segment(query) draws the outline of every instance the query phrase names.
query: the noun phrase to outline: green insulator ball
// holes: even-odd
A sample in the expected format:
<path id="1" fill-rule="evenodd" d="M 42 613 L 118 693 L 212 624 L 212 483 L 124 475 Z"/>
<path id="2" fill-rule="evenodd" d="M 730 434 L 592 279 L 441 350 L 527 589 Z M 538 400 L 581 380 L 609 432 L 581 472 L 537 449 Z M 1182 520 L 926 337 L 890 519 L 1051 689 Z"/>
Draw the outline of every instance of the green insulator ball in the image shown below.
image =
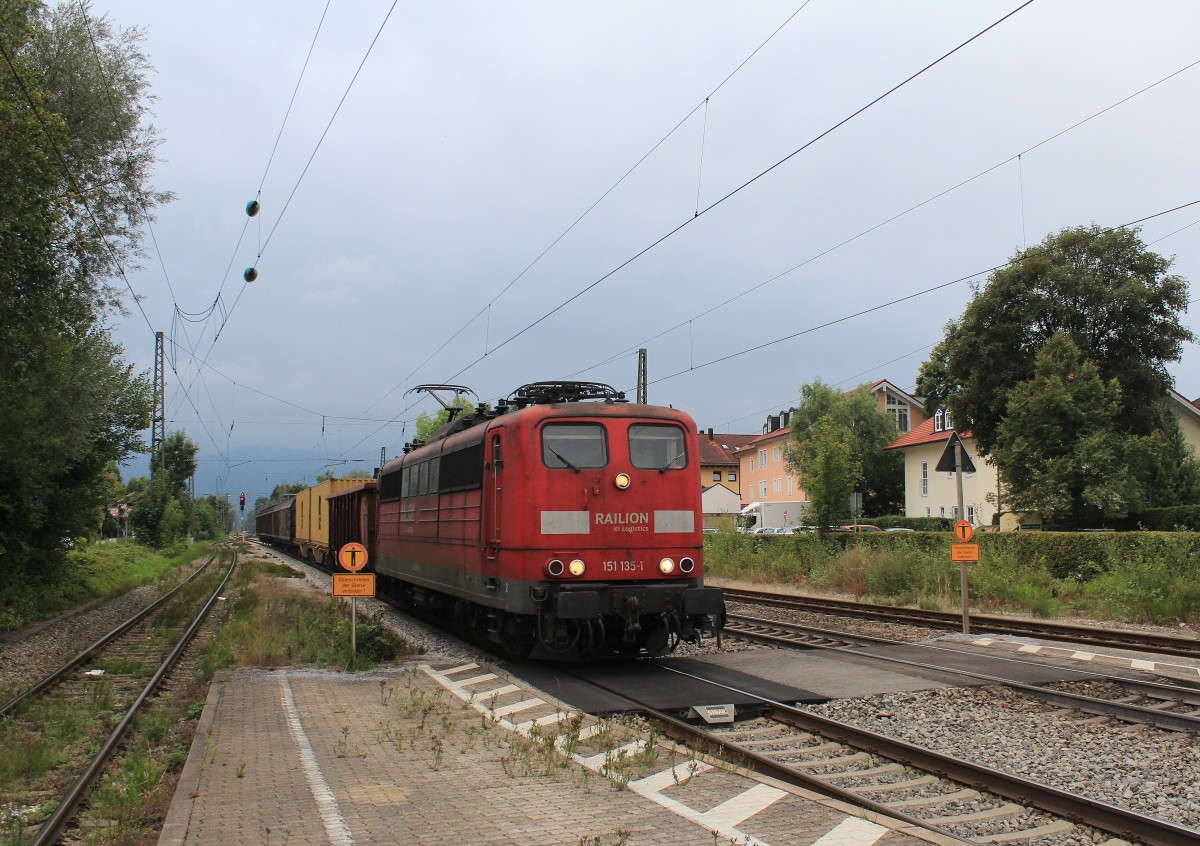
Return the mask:
<path id="1" fill-rule="evenodd" d="M 244 271 L 243 278 L 248 283 L 254 282 L 258 277 L 258 273 L 255 267 L 249 267 Z"/>
<path id="2" fill-rule="evenodd" d="M 256 216 L 259 212 L 261 207 L 257 200 L 251 200 L 245 207 L 246 214 L 250 217 Z"/>

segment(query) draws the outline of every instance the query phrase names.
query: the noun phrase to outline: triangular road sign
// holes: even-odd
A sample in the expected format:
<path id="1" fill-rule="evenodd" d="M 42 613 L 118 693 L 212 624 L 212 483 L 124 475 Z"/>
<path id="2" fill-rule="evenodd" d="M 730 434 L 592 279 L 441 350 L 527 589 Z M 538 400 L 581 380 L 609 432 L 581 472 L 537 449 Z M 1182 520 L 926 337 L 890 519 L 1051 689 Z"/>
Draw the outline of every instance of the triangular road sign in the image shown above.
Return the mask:
<path id="1" fill-rule="evenodd" d="M 957 433 L 953 431 L 935 468 L 935 472 L 955 472 L 956 468 L 955 445 L 962 442 Z M 976 470 L 969 453 L 964 443 L 962 451 L 962 471 L 966 473 L 974 473 Z"/>

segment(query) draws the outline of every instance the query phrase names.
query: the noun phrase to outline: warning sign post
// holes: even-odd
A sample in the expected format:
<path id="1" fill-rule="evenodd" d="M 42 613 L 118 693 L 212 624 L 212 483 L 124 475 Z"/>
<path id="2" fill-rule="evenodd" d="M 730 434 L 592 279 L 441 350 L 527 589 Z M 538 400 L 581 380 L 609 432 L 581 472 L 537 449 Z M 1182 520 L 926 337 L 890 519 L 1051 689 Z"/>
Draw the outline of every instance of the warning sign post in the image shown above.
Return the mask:
<path id="1" fill-rule="evenodd" d="M 357 573 L 367 564 L 368 558 L 367 549 L 361 544 L 353 542 L 343 545 L 339 550 L 338 559 L 341 566 L 352 573 L 333 575 L 333 596 L 338 597 L 352 597 L 352 615 L 351 638 L 352 642 L 351 669 L 356 667 L 356 633 L 357 597 L 375 597 L 375 573 Z"/>

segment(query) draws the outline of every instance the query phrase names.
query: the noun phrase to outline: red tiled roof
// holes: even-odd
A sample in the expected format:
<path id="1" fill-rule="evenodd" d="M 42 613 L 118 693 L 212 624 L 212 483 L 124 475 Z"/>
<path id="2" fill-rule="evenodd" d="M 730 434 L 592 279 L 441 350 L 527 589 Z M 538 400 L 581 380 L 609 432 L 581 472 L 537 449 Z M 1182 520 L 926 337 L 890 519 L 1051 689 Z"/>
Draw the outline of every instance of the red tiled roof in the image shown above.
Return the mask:
<path id="1" fill-rule="evenodd" d="M 889 444 L 886 449 L 899 449 L 933 443 L 947 441 L 951 434 L 951 430 L 934 431 L 935 418 L 929 418 Z M 972 434 L 968 431 L 959 434 L 964 441 L 972 438 Z"/>
<path id="2" fill-rule="evenodd" d="M 751 439 L 733 451 L 739 452 L 782 437 L 791 437 L 791 426 L 786 426 L 762 435 L 754 436 L 750 436 Z"/>
<path id="3" fill-rule="evenodd" d="M 710 441 L 707 431 L 700 431 L 700 457 L 702 465 L 736 465 L 740 462 L 733 455 L 737 448 L 755 439 L 755 435 L 715 433 Z"/>

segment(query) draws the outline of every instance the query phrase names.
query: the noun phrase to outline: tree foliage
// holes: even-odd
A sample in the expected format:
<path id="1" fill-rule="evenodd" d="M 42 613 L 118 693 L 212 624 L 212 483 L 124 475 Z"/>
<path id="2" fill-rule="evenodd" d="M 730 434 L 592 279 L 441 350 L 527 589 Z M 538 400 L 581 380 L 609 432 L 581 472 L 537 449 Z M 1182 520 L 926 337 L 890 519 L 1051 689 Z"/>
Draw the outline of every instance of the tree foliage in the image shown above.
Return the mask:
<path id="1" fill-rule="evenodd" d="M 436 414 L 431 415 L 427 412 L 422 411 L 418 416 L 416 424 L 416 439 L 425 442 L 444 425 L 450 421 L 451 417 L 450 410 L 442 407 Z M 451 407 L 456 409 L 455 416 L 473 413 L 475 409 L 474 405 L 462 395 L 456 395 L 451 403 Z"/>
<path id="2" fill-rule="evenodd" d="M 961 428 L 970 428 L 981 453 L 995 457 L 1005 489 L 1005 508 L 1041 511 L 1045 519 L 1074 527 L 1110 521 L 1137 507 L 1191 503 L 1200 492 L 1200 474 L 1170 409 L 1168 362 L 1179 359 L 1183 343 L 1195 337 L 1179 320 L 1188 303 L 1188 285 L 1182 278 L 1169 274 L 1171 261 L 1147 250 L 1134 229 L 1106 231 L 1093 226 L 1066 229 L 1019 255 L 974 296 L 960 320 L 947 325 L 946 334 L 921 369 L 917 390 L 926 396 L 927 409 L 947 402 Z"/>
<path id="3" fill-rule="evenodd" d="M 1180 357 L 1183 342 L 1195 339 L 1178 317 L 1188 303 L 1187 283 L 1169 272 L 1172 262 L 1146 249 L 1135 229 L 1105 230 L 1095 226 L 1066 229 L 1016 256 L 1008 266 L 992 274 L 987 286 L 977 292 L 960 319 L 947 325 L 945 337 L 922 368 L 916 391 L 927 397 L 927 409 L 947 401 L 961 427 L 969 426 L 983 455 L 991 455 L 1014 387 L 1034 377 L 1036 356 L 1054 335 L 1065 334 L 1097 369 L 1100 380 L 1116 380 L 1121 395 L 1113 423 L 1117 430 L 1145 436 L 1163 427 L 1166 413 L 1164 402 L 1172 382 L 1165 364 Z"/>
<path id="4" fill-rule="evenodd" d="M 895 512 L 903 509 L 903 455 L 897 452 L 887 452 L 884 448 L 898 436 L 894 419 L 878 407 L 877 400 L 866 384 L 847 394 L 823 383 L 819 379 L 801 387 L 801 402 L 792 415 L 793 446 L 798 446 L 813 436 L 814 427 L 825 416 L 846 432 L 851 451 L 850 458 L 857 471 L 849 493 L 857 490 L 863 494 L 863 513 L 872 517 Z M 815 495 L 806 474 L 793 453 L 792 466 L 797 470 L 801 485 L 815 502 Z"/>
<path id="5" fill-rule="evenodd" d="M 132 494 L 132 479 L 130 495 L 133 508 L 130 521 L 139 540 L 157 547 L 166 547 L 188 535 L 193 529 L 193 504 L 189 489 L 189 481 L 196 471 L 198 448 L 183 431 L 176 431 L 166 437 L 161 448 L 154 477 L 146 482 L 137 484 L 140 493 Z"/>
<path id="6" fill-rule="evenodd" d="M 792 449 L 790 460 L 799 472 L 802 482 L 811 502 L 806 520 L 823 532 L 831 525 L 848 517 L 850 513 L 849 497 L 860 477 L 862 465 L 856 457 L 851 430 L 827 413 L 816 420 L 807 428 L 804 438 L 797 440 Z"/>
<path id="7" fill-rule="evenodd" d="M 0 564 L 10 573 L 26 570 L 48 577 L 65 561 L 65 539 L 96 532 L 100 508 L 111 494 L 111 465 L 144 448 L 139 432 L 148 426 L 151 395 L 149 380 L 125 362 L 122 348 L 111 340 L 106 321 L 120 302 L 111 280 L 140 254 L 141 229 L 155 205 L 170 198 L 146 187 L 157 141 L 147 117 L 147 65 L 136 29 L 118 33 L 105 21 L 90 18 L 77 2 L 52 11 L 36 0 L 8 0 L 0 8 L 0 397 Z"/>
<path id="8" fill-rule="evenodd" d="M 1150 449 L 1149 437 L 1118 431 L 1113 424 L 1121 409 L 1121 391 L 1115 379 L 1103 381 L 1095 364 L 1087 360 L 1068 335 L 1060 333 L 1050 338 L 1037 356 L 1034 377 L 1017 385 L 1010 392 L 1007 414 L 999 428 L 993 454 L 1002 467 L 1008 508 L 1017 511 L 1038 511 L 1050 524 L 1075 528 L 1122 517 L 1146 504 L 1146 492 L 1135 471 Z"/>

